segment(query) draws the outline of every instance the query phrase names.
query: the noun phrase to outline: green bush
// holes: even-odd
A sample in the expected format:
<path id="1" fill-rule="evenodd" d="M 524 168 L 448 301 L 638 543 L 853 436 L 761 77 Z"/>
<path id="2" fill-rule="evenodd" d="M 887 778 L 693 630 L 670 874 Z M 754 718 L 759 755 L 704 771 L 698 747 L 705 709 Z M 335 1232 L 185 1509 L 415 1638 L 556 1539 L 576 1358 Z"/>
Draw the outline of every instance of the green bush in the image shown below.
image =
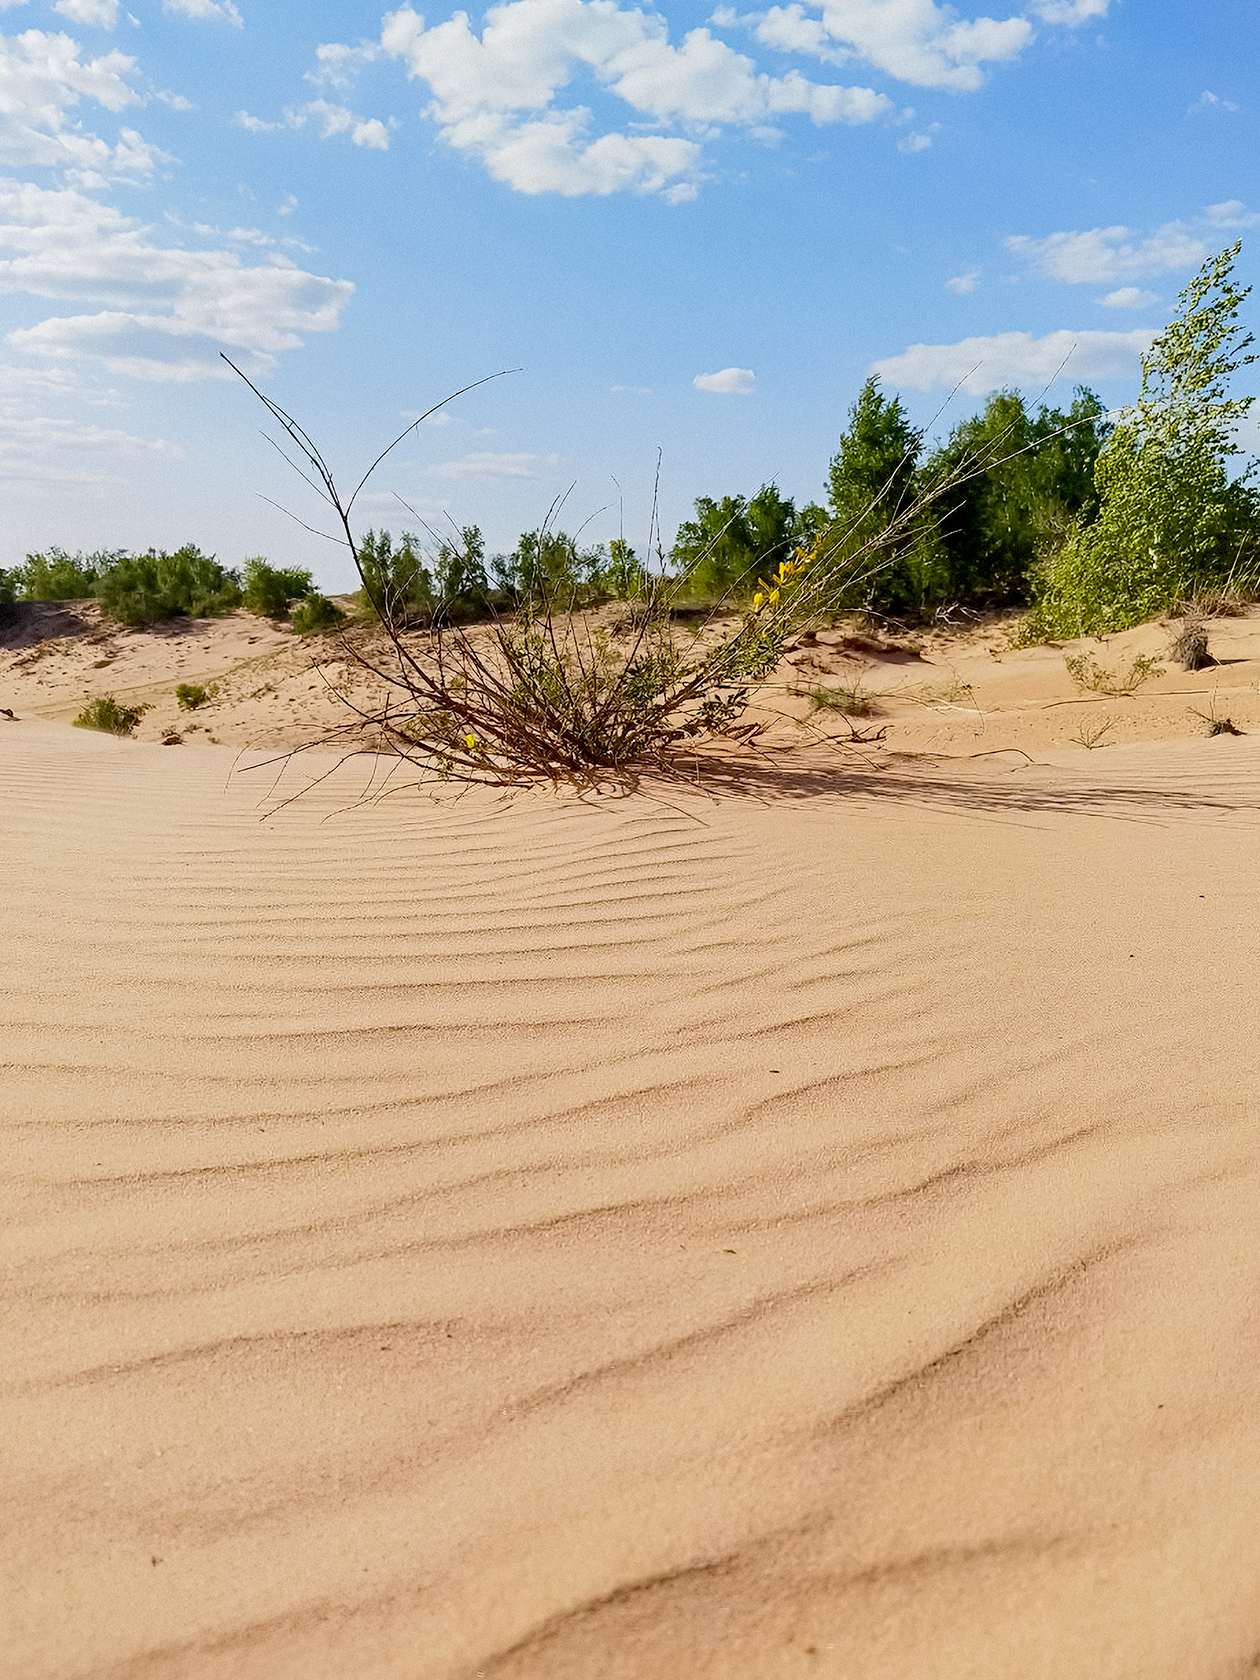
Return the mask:
<path id="1" fill-rule="evenodd" d="M 291 604 L 309 595 L 312 589 L 312 576 L 308 569 L 282 569 L 271 567 L 263 556 L 245 560 L 242 604 L 248 610 L 264 618 L 279 619 L 287 616 Z"/>
<path id="2" fill-rule="evenodd" d="M 320 593 L 309 595 L 293 609 L 290 620 L 292 629 L 298 634 L 304 636 L 324 633 L 338 629 L 346 622 L 346 614 L 334 603 Z"/>
<path id="3" fill-rule="evenodd" d="M 202 685 L 180 683 L 175 690 L 176 701 L 181 709 L 191 711 L 205 704 L 213 698 L 214 688 L 208 689 Z"/>
<path id="4" fill-rule="evenodd" d="M 12 605 L 17 599 L 19 581 L 17 572 L 0 568 L 0 607 Z"/>
<path id="5" fill-rule="evenodd" d="M 97 592 L 107 612 L 125 624 L 135 626 L 179 616 L 219 616 L 239 608 L 242 598 L 238 574 L 219 565 L 213 556 L 204 556 L 195 545 L 186 545 L 171 554 L 151 550 L 144 556 L 119 558 L 100 578 Z"/>
<path id="6" fill-rule="evenodd" d="M 54 545 L 46 551 L 27 554 L 25 565 L 16 572 L 22 599 L 29 601 L 55 601 L 90 598 L 97 593 L 99 581 L 108 570 L 124 558 L 123 551 L 98 551 L 86 556 L 81 551 L 72 556 Z"/>
<path id="7" fill-rule="evenodd" d="M 753 497 L 727 496 L 718 501 L 703 496 L 695 500 L 695 519 L 680 524 L 671 555 L 686 594 L 719 598 L 731 590 L 752 591 L 760 573 L 765 573 L 792 556 L 797 547 L 811 540 L 826 523 L 826 513 L 812 505 L 798 511 L 790 499 L 782 497 L 774 485 L 765 485 Z"/>
<path id="8" fill-rule="evenodd" d="M 151 708 L 147 705 L 128 706 L 116 700 L 113 695 L 106 695 L 89 702 L 73 721 L 74 726 L 107 732 L 122 737 L 132 736 L 143 714 Z"/>

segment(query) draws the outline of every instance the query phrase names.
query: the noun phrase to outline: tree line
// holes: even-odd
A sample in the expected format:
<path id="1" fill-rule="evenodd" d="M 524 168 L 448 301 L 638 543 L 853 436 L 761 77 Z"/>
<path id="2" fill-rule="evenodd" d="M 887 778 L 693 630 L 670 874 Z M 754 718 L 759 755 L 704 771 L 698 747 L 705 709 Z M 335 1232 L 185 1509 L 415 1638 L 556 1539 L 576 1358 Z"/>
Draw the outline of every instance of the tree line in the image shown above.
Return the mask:
<path id="1" fill-rule="evenodd" d="M 610 599 L 633 601 L 660 587 L 701 604 L 744 606 L 765 577 L 786 561 L 803 564 L 823 586 L 811 596 L 835 612 L 858 611 L 914 622 L 1005 608 L 1027 608 L 1023 640 L 1061 638 L 1120 629 L 1212 592 L 1260 595 L 1260 499 L 1237 437 L 1253 398 L 1232 394 L 1232 380 L 1257 359 L 1238 316 L 1249 292 L 1233 282 L 1238 243 L 1208 261 L 1180 297 L 1180 312 L 1146 352 L 1139 400 L 1114 418 L 1083 385 L 1067 409 L 1028 405 L 1016 389 L 993 391 L 979 413 L 961 420 L 944 441 L 929 445 L 896 398 L 870 377 L 853 405 L 828 471 L 824 502 L 798 506 L 770 483 L 751 496 L 702 497 L 651 570 L 622 539 L 586 546 L 562 530 L 524 532 L 512 553 L 487 556 L 482 531 L 472 524 L 425 549 L 414 534 L 369 530 L 358 542 L 361 611 L 391 624 L 461 624 L 523 606 L 564 611 Z M 314 588 L 309 570 L 272 568 L 260 557 L 247 561 L 242 576 L 189 544 L 175 552 L 68 554 L 54 547 L 0 577 L 0 602 L 95 597 L 124 624 L 246 608 L 311 631 L 335 627 L 345 616 Z"/>

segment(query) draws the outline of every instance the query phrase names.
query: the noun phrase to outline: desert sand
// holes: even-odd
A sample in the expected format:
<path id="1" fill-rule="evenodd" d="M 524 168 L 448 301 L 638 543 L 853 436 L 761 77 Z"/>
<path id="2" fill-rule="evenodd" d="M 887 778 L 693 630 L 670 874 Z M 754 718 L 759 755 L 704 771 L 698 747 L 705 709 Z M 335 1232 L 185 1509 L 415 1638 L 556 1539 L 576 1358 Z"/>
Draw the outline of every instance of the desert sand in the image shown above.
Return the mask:
<path id="1" fill-rule="evenodd" d="M 1260 806 L 1260 620 L 1214 626 L 1215 671 L 1166 674 L 1113 710 L 1119 744 L 1087 753 L 1057 721 L 1088 706 L 1064 679 L 1063 650 L 924 644 L 909 681 L 981 701 L 884 698 L 882 746 L 754 754 L 710 766 L 697 788 L 647 784 L 625 797 L 390 791 L 367 758 L 277 764 L 265 745 L 317 720 L 309 649 L 240 617 L 169 639 L 77 636 L 29 661 L 13 646 L 0 667 L 6 913 L 0 922 L 5 1204 L 1 1671 L 7 1680 L 1062 1680 L 1237 1680 L 1260 1672 L 1260 1133 L 1257 1129 Z M 156 704 L 134 742 L 65 726 L 102 682 Z M 236 684 L 177 750 L 160 745 L 175 681 Z M 1189 714 L 1212 688 L 1244 734 L 1209 738 Z M 1114 659 L 1163 638 L 1153 627 L 1110 644 Z"/>

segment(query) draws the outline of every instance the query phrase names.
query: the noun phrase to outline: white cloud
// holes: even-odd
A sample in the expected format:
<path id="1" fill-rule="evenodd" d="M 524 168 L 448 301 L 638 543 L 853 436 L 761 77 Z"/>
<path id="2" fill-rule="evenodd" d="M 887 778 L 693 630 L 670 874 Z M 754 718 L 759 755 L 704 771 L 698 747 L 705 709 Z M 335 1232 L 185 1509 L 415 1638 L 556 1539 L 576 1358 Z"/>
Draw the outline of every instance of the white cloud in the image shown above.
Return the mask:
<path id="1" fill-rule="evenodd" d="M 913 344 L 903 354 L 874 362 L 869 371 L 892 386 L 925 390 L 959 387 L 977 397 L 1002 386 L 1042 386 L 1059 377 L 1079 380 L 1135 377 L 1140 370 L 1140 358 L 1156 335 L 1149 329 L 1137 329 L 1128 333 L 1059 331 L 1037 338 L 1027 332 L 1011 332 L 988 337 L 972 337 L 951 345 Z"/>
<path id="2" fill-rule="evenodd" d="M 1198 100 L 1188 107 L 1188 113 L 1193 113 L 1201 111 L 1220 110 L 1231 112 L 1237 112 L 1239 108 L 1237 104 L 1210 91 L 1205 90 L 1200 96 Z"/>
<path id="3" fill-rule="evenodd" d="M 163 10 L 197 20 L 217 18 L 228 21 L 239 27 L 244 23 L 241 15 L 232 0 L 163 0 Z"/>
<path id="4" fill-rule="evenodd" d="M 309 102 L 303 107 L 285 112 L 288 127 L 302 128 L 308 120 L 317 121 L 324 139 L 348 133 L 354 145 L 383 150 L 389 150 L 388 132 L 381 120 L 360 118 L 343 106 L 333 105 L 321 99 Z"/>
<path id="5" fill-rule="evenodd" d="M 1070 283 L 1099 283 L 1156 276 L 1170 270 L 1199 266 L 1207 254 L 1205 242 L 1181 222 L 1170 222 L 1145 238 L 1136 237 L 1126 226 L 1098 228 L 1085 232 L 1058 232 L 1041 239 L 1013 235 L 1005 241 L 1006 248 L 1047 277 Z"/>
<path id="6" fill-rule="evenodd" d="M 1031 8 L 1036 15 L 1047 22 L 1068 27 L 1075 27 L 1093 19 L 1105 17 L 1109 9 L 1110 0 L 1035 0 Z"/>
<path id="7" fill-rule="evenodd" d="M 1244 229 L 1260 226 L 1260 213 L 1249 211 L 1243 202 L 1235 199 L 1206 207 L 1204 214 L 1206 220 L 1214 227 Z"/>
<path id="8" fill-rule="evenodd" d="M 1156 294 L 1135 286 L 1127 286 L 1112 291 L 1099 300 L 1102 305 L 1110 308 L 1133 309 L 1143 309 L 1159 302 Z"/>
<path id="9" fill-rule="evenodd" d="M 628 394 L 645 396 L 654 394 L 652 388 L 621 384 L 615 384 L 610 387 L 611 394 Z"/>
<path id="10" fill-rule="evenodd" d="M 930 148 L 933 144 L 932 133 L 940 129 L 938 124 L 933 124 L 928 131 L 913 131 L 902 139 L 898 144 L 898 149 L 901 153 L 912 155 Z"/>
<path id="11" fill-rule="evenodd" d="M 755 376 L 752 370 L 735 367 L 729 367 L 712 374 L 701 374 L 694 377 L 693 384 L 697 390 L 718 394 L 750 394 L 754 388 Z"/>
<path id="12" fill-rule="evenodd" d="M 327 43 L 316 46 L 317 69 L 306 73 L 305 79 L 317 85 L 329 85 L 343 89 L 351 86 L 357 71 L 380 56 L 380 49 L 375 43 L 361 42 L 358 48 L 339 43 Z"/>
<path id="13" fill-rule="evenodd" d="M 835 64 L 856 56 L 907 84 L 959 92 L 972 91 L 984 83 L 984 64 L 1014 60 L 1032 40 L 1032 25 L 1024 18 L 959 20 L 952 7 L 935 5 L 934 0 L 824 0 L 809 7 L 794 0 L 786 6 L 774 5 L 767 12 L 744 19 L 761 42 L 781 50 L 808 53 Z"/>
<path id="14" fill-rule="evenodd" d="M 974 291 L 979 283 L 981 270 L 974 269 L 950 278 L 945 281 L 945 288 L 956 295 L 967 295 Z"/>
<path id="15" fill-rule="evenodd" d="M 73 22 L 88 27 L 100 27 L 111 31 L 116 26 L 119 0 L 56 0 L 53 9 Z"/>
<path id="16" fill-rule="evenodd" d="M 150 176 L 165 155 L 130 128 L 122 128 L 115 146 L 85 131 L 67 117 L 85 98 L 116 114 L 141 100 L 127 78 L 135 72 L 135 60 L 115 50 L 90 60 L 80 60 L 78 45 L 65 34 L 31 30 L 14 37 L 0 36 L 0 167 L 57 167 L 82 186 L 97 186 L 110 179 L 133 179 Z"/>
<path id="17" fill-rule="evenodd" d="M 236 112 L 234 122 L 251 133 L 271 133 L 284 128 L 301 129 L 310 121 L 316 122 L 324 139 L 347 134 L 355 145 L 380 150 L 389 150 L 388 130 L 379 119 L 362 119 L 346 108 L 318 99 L 297 108 L 286 110 L 283 122 L 272 122 L 255 117 L 243 110 Z"/>
<path id="18" fill-rule="evenodd" d="M 28 0 L 0 0 L 0 12 L 14 5 L 25 5 Z"/>
<path id="19" fill-rule="evenodd" d="M 178 446 L 163 439 L 144 439 L 119 429 L 106 429 L 68 420 L 42 416 L 20 417 L 0 416 L 0 478 L 22 484 L 24 489 L 49 490 L 60 487 L 101 488 L 118 483 L 123 474 L 110 468 L 139 459 L 177 459 L 183 454 Z"/>
<path id="20" fill-rule="evenodd" d="M 555 455 L 542 456 L 528 453 L 509 453 L 473 452 L 459 459 L 439 464 L 427 469 L 432 476 L 463 480 L 530 479 L 538 477 L 538 467 L 555 465 L 559 458 Z"/>
<path id="21" fill-rule="evenodd" d="M 870 89 L 814 84 L 795 70 L 777 78 L 758 72 L 755 64 L 700 27 L 687 33 L 681 46 L 670 45 L 664 20 L 640 10 L 622 10 L 615 0 L 510 0 L 489 9 L 479 38 L 462 11 L 430 30 L 408 5 L 385 17 L 380 45 L 387 54 L 405 60 L 409 77 L 427 81 L 434 97 L 428 111 L 448 144 L 479 156 L 494 177 L 525 193 L 605 194 L 617 191 L 663 192 L 676 202 L 694 195 L 694 179 L 701 157 L 698 141 L 674 136 L 612 133 L 590 137 L 593 115 L 586 105 L 556 106 L 555 97 L 582 71 L 643 116 L 659 124 L 684 123 L 705 133 L 722 124 L 766 132 L 775 117 L 799 113 L 817 125 L 866 123 L 892 109 L 890 100 Z"/>
<path id="22" fill-rule="evenodd" d="M 0 181 L 0 291 L 100 306 L 97 313 L 54 317 L 9 334 L 7 342 L 17 350 L 62 361 L 83 360 L 102 364 L 112 372 L 148 380 L 183 382 L 226 374 L 217 354 L 220 347 L 250 353 L 256 366 L 265 366 L 277 352 L 300 346 L 303 333 L 334 330 L 353 290 L 352 284 L 306 273 L 277 251 L 263 263 L 248 267 L 236 250 L 188 250 L 157 245 L 149 229 L 73 189 L 46 190 L 25 182 Z"/>

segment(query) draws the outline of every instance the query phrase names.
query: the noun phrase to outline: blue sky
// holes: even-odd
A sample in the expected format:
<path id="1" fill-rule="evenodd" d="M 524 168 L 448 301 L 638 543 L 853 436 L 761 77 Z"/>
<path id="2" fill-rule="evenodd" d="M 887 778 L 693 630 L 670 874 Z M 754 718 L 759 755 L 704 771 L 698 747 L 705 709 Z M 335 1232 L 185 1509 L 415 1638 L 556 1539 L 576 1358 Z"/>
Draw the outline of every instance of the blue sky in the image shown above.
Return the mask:
<path id="1" fill-rule="evenodd" d="M 522 370 L 462 398 L 398 450 L 362 507 L 364 523 L 415 526 L 396 495 L 436 529 L 475 522 L 503 549 L 572 486 L 561 523 L 592 538 L 646 538 L 659 448 L 665 540 L 699 494 L 750 493 L 769 479 L 800 500 L 817 499 L 849 405 L 872 368 L 900 393 L 917 423 L 941 433 L 1001 384 L 1065 402 L 1081 380 L 1118 405 L 1136 394 L 1138 357 L 1204 255 L 1242 236 L 1241 279 L 1254 274 L 1260 9 L 1253 0 L 1040 0 L 949 8 L 927 0 L 796 0 L 757 9 L 673 0 L 661 12 L 620 0 L 519 0 L 469 13 L 318 0 L 0 0 L 0 448 L 6 511 L 0 566 L 35 548 L 199 544 L 235 565 L 252 552 L 311 567 L 328 588 L 349 586 L 349 562 L 262 499 L 315 521 L 318 506 L 259 436 L 263 413 L 217 359 L 222 349 L 300 417 L 347 479 L 409 418 L 457 387 L 504 367 Z"/>

